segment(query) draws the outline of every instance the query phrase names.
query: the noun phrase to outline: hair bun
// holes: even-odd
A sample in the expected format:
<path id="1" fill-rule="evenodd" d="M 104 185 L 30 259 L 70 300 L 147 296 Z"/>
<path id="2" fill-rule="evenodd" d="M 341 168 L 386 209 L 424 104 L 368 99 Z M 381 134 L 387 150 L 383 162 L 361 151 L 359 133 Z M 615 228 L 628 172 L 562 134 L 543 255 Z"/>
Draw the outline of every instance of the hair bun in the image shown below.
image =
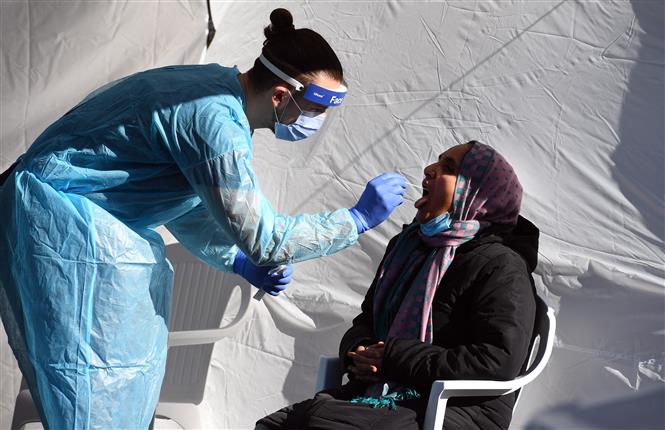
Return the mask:
<path id="1" fill-rule="evenodd" d="M 282 36 L 295 30 L 293 23 L 293 17 L 287 9 L 282 8 L 278 8 L 271 11 L 270 18 L 271 24 L 264 29 L 264 34 L 267 40 L 277 36 Z"/>

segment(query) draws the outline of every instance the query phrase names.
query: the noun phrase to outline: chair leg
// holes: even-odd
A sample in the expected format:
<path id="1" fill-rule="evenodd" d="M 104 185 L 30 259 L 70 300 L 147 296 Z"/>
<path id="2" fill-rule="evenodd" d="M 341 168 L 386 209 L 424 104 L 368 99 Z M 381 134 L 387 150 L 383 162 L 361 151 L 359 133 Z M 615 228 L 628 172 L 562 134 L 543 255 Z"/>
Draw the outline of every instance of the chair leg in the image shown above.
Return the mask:
<path id="1" fill-rule="evenodd" d="M 430 398 L 430 404 L 428 404 L 426 415 L 423 427 L 423 430 L 440 430 L 443 426 L 445 416 L 445 412 L 448 398 L 439 398 L 437 402 L 433 406 Z"/>

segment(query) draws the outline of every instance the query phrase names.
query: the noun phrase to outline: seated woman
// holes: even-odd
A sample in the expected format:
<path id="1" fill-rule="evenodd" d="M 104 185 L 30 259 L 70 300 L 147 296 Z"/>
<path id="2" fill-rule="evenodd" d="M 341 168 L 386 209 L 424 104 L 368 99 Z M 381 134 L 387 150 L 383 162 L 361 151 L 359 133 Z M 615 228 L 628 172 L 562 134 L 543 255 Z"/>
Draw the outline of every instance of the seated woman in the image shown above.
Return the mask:
<path id="1" fill-rule="evenodd" d="M 421 429 L 432 382 L 438 379 L 514 379 L 525 367 L 535 319 L 535 290 L 531 273 L 537 264 L 538 228 L 519 215 L 523 190 L 510 164 L 498 153 L 486 145 L 473 141 L 449 149 L 424 170 L 423 197 L 416 201 L 416 219 L 389 243 L 383 260 L 362 305 L 362 312 L 341 340 L 340 355 L 345 361 L 350 381 L 343 387 L 318 393 L 314 398 L 285 408 L 258 421 L 256 429 L 376 429 Z M 448 402 L 443 429 L 508 429 L 516 394 L 497 397 L 453 398 Z"/>

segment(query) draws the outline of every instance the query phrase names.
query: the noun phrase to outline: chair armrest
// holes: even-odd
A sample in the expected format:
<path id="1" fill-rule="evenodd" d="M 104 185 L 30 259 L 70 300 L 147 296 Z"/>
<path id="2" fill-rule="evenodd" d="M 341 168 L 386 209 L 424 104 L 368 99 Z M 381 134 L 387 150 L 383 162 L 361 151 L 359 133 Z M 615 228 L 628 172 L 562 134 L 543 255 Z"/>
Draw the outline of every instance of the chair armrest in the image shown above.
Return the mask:
<path id="1" fill-rule="evenodd" d="M 483 380 L 438 380 L 434 382 L 430 393 L 430 397 L 435 394 L 438 398 L 442 396 L 446 398 L 455 397 L 486 396 L 498 396 L 508 394 L 522 388 L 525 384 L 521 377 L 507 381 Z"/>
<path id="2" fill-rule="evenodd" d="M 249 314 L 251 314 L 255 301 L 250 299 L 249 294 L 242 304 L 239 313 L 230 324 L 225 327 L 213 329 L 178 331 L 169 332 L 168 337 L 168 347 L 191 345 L 198 345 L 214 343 L 226 337 L 234 336 L 243 326 Z"/>
<path id="3" fill-rule="evenodd" d="M 317 374 L 317 379 L 315 389 L 316 393 L 325 389 L 334 388 L 341 386 L 342 378 L 344 372 L 342 360 L 336 356 L 320 356 L 319 368 Z"/>
<path id="4" fill-rule="evenodd" d="M 198 345 L 214 343 L 226 337 L 230 337 L 236 334 L 242 326 L 238 323 L 232 325 L 224 328 L 201 330 L 180 331 L 170 332 L 168 336 L 168 347 L 192 345 Z"/>
<path id="5" fill-rule="evenodd" d="M 518 378 L 508 381 L 478 380 L 438 380 L 434 381 L 431 388 L 423 430 L 431 430 L 440 429 L 443 425 L 445 413 L 446 405 L 449 398 L 454 397 L 485 396 L 498 396 L 508 394 L 521 388 L 529 381 L 524 378 Z"/>

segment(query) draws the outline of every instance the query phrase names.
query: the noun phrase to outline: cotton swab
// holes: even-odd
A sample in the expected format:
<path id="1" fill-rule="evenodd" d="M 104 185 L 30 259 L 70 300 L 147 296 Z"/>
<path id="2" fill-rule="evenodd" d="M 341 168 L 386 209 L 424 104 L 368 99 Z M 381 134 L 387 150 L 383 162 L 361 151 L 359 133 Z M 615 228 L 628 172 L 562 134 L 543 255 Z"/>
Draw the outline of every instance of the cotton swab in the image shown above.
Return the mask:
<path id="1" fill-rule="evenodd" d="M 402 171 L 399 169 L 395 169 L 396 171 L 397 172 L 405 178 L 405 182 L 406 184 L 414 187 L 421 190 L 423 189 L 422 185 L 413 183 L 408 181 L 406 181 L 407 174 Z"/>
<path id="2" fill-rule="evenodd" d="M 406 181 L 405 182 L 406 184 L 414 187 L 421 190 L 424 188 L 420 185 L 416 184 Z"/>

